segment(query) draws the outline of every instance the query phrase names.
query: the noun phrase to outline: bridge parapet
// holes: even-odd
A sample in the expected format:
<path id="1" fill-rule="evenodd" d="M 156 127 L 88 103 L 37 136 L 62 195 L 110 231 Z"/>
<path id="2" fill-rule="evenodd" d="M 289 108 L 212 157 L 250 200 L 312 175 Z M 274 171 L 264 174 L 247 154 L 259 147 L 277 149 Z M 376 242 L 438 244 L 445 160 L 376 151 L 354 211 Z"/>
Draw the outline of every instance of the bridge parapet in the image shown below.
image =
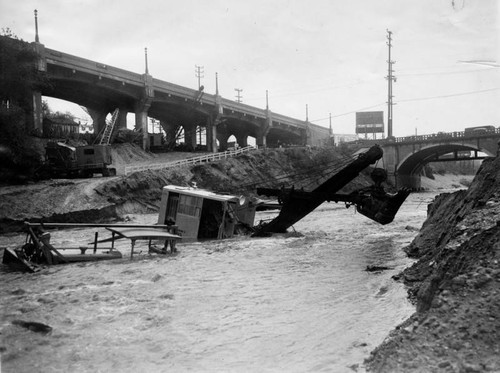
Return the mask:
<path id="1" fill-rule="evenodd" d="M 236 102 L 225 98 L 221 98 L 221 102 L 223 107 L 227 109 L 235 112 L 239 112 L 244 114 L 251 115 L 257 118 L 266 118 L 266 110 L 262 109 L 241 103 Z"/>
<path id="2" fill-rule="evenodd" d="M 478 138 L 489 137 L 497 135 L 500 136 L 500 127 L 495 129 L 480 131 L 465 131 L 445 132 L 441 132 L 434 134 L 412 136 L 400 137 L 396 137 L 393 141 L 397 143 L 420 142 L 445 141 L 454 141 L 458 139 L 463 139 Z"/>
<path id="3" fill-rule="evenodd" d="M 306 121 L 301 120 L 289 117 L 284 115 L 278 114 L 273 112 L 273 121 L 285 124 L 292 124 L 296 126 L 301 128 L 305 128 L 306 126 Z"/>
<path id="4" fill-rule="evenodd" d="M 48 63 L 77 71 L 82 71 L 94 75 L 97 73 L 110 79 L 123 81 L 123 82 L 140 86 L 143 86 L 143 82 L 142 75 L 104 64 L 65 53 L 53 49 L 45 48 L 45 57 Z"/>

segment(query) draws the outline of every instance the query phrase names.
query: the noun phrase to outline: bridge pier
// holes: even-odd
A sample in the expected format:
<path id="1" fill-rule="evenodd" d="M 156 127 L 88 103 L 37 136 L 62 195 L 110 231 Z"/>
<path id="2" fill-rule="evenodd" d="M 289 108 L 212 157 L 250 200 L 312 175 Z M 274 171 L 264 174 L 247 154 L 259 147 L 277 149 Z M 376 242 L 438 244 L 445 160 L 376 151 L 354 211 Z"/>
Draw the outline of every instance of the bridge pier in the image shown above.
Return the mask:
<path id="1" fill-rule="evenodd" d="M 135 111 L 135 126 L 136 130 L 141 130 L 142 132 L 142 148 L 145 150 L 149 150 L 150 146 L 149 138 L 148 134 L 147 125 L 147 120 L 149 105 L 143 105 L 141 108 Z"/>
<path id="2" fill-rule="evenodd" d="M 173 149 L 175 145 L 177 132 L 179 126 L 172 123 L 161 120 L 160 119 L 160 124 L 163 130 L 165 131 L 166 135 L 166 142 L 167 146 L 169 149 Z"/>
<path id="3" fill-rule="evenodd" d="M 87 109 L 89 114 L 92 120 L 94 133 L 96 135 L 98 134 L 105 128 L 106 124 L 106 117 L 109 113 L 108 111 L 100 109 L 88 108 Z"/>
<path id="4" fill-rule="evenodd" d="M 115 122 L 115 127 L 116 129 L 120 129 L 127 128 L 127 118 L 128 110 L 124 108 L 119 108 L 119 111 L 116 123 Z"/>
<path id="5" fill-rule="evenodd" d="M 31 119 L 32 119 L 32 123 L 27 124 L 36 131 L 35 132 L 41 135 L 43 132 L 43 122 L 42 99 L 42 95 L 40 91 L 33 91 L 32 94 L 31 106 L 33 115 Z"/>
<path id="6" fill-rule="evenodd" d="M 37 133 L 42 134 L 43 132 L 43 122 L 42 99 L 42 92 L 38 90 L 32 91 L 32 96 L 30 101 L 32 112 L 32 116 L 27 124 Z M 41 72 L 47 72 L 47 64 L 45 56 L 45 45 L 37 41 L 31 44 L 31 48 L 32 47 L 37 56 L 35 64 L 36 69 Z"/>
<path id="7" fill-rule="evenodd" d="M 219 142 L 219 149 L 223 151 L 226 151 L 228 147 L 228 140 L 230 136 L 224 131 L 225 132 L 219 131 L 218 130 L 217 137 L 217 138 Z"/>
<path id="8" fill-rule="evenodd" d="M 150 142 L 148 134 L 148 129 L 147 122 L 148 112 L 154 98 L 153 81 L 152 76 L 146 73 L 141 76 L 145 84 L 141 99 L 136 102 L 135 113 L 135 126 L 136 130 L 142 130 L 142 148 L 145 150 L 149 150 L 150 146 Z"/>
<path id="9" fill-rule="evenodd" d="M 207 119 L 206 126 L 206 138 L 207 150 L 210 152 L 216 153 L 218 151 L 217 144 L 217 129 L 212 117 L 210 115 Z"/>
<path id="10" fill-rule="evenodd" d="M 256 140 L 256 144 L 258 148 L 266 148 L 267 146 L 267 136 L 272 126 L 272 115 L 269 109 L 266 110 L 266 115 L 265 122 L 257 135 Z"/>
<path id="11" fill-rule="evenodd" d="M 247 141 L 248 135 L 246 134 L 238 134 L 240 135 L 235 135 L 237 142 L 240 147 L 244 147 L 248 146 L 248 142 Z"/>
<path id="12" fill-rule="evenodd" d="M 193 151 L 196 149 L 196 125 L 190 125 L 188 126 L 184 126 L 184 133 L 185 143 L 187 147 Z"/>

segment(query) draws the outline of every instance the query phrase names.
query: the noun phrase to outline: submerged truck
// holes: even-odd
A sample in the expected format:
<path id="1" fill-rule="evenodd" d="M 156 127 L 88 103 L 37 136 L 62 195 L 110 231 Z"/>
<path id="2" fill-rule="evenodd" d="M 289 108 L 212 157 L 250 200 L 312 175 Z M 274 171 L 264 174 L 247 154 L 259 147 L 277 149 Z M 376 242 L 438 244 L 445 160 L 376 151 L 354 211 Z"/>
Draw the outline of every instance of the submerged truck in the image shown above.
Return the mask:
<path id="1" fill-rule="evenodd" d="M 109 167 L 112 162 L 111 153 L 111 149 L 109 145 L 91 145 L 74 147 L 62 142 L 48 142 L 46 146 L 45 163 L 44 171 L 52 177 L 66 177 L 70 178 L 77 177 L 93 177 L 94 174 L 102 174 L 102 176 L 116 176 L 116 169 Z"/>

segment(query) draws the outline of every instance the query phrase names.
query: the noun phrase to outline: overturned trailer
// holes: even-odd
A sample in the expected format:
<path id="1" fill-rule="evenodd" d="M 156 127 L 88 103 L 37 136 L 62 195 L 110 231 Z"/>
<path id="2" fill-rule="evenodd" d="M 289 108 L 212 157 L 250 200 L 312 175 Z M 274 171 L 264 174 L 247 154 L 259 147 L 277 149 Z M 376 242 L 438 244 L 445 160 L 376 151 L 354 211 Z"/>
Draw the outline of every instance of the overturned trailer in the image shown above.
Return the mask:
<path id="1" fill-rule="evenodd" d="M 253 226 L 256 208 L 259 203 L 256 199 L 232 195 L 220 194 L 194 187 L 184 187 L 172 185 L 163 187 L 161 199 L 158 224 L 173 224 L 177 225 L 183 240 L 212 239 L 218 239 L 229 238 L 240 231 L 249 229 Z"/>

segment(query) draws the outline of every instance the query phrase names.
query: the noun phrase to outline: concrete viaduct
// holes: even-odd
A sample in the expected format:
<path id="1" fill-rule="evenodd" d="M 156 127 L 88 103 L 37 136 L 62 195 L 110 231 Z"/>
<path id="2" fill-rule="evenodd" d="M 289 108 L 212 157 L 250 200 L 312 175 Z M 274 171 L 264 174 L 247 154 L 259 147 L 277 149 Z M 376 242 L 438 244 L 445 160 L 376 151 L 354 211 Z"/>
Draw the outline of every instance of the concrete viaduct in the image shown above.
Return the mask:
<path id="1" fill-rule="evenodd" d="M 284 144 L 319 146 L 324 144 L 330 137 L 330 129 L 272 112 L 269 108 L 261 109 L 223 98 L 217 90 L 215 94 L 210 94 L 156 79 L 148 73 L 147 64 L 145 74 L 139 74 L 51 49 L 38 42 L 31 43 L 38 56 L 37 70 L 45 73 L 51 84 L 49 88 L 33 92 L 34 129 L 42 130 L 41 95 L 67 100 L 87 108 L 94 122 L 94 130 L 98 132 L 105 126 L 106 115 L 119 108 L 118 127 L 126 127 L 126 113 L 135 113 L 135 130 L 142 130 L 143 148 L 147 149 L 151 146 L 147 128 L 147 118 L 151 117 L 159 121 L 167 136 L 167 141 L 171 140 L 179 128 L 183 127 L 186 144 L 194 149 L 196 145 L 196 130 L 201 127 L 206 129 L 206 143 L 209 151 L 225 150 L 229 136 L 234 135 L 240 146 L 247 146 L 247 136 L 254 137 L 258 146 L 272 146 L 279 143 Z"/>

